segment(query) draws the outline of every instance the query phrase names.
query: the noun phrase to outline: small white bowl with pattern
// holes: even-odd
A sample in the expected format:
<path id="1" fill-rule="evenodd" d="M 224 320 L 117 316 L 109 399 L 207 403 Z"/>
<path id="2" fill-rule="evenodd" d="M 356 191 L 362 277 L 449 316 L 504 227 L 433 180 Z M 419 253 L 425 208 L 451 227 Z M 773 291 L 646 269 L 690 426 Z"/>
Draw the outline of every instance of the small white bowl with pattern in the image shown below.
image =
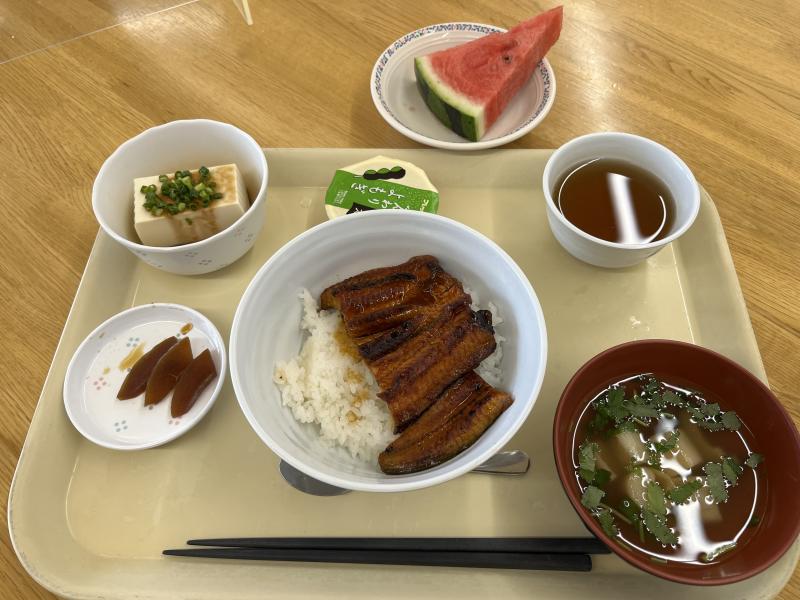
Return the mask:
<path id="1" fill-rule="evenodd" d="M 119 146 L 102 165 L 93 185 L 92 202 L 94 213 L 103 231 L 146 263 L 158 269 L 181 275 L 198 275 L 218 270 L 237 260 L 252 247 L 263 225 L 267 193 L 268 167 L 262 148 L 250 135 L 230 124 L 204 119 L 174 121 L 148 129 Z M 195 169 L 202 165 L 211 166 L 235 163 L 242 174 L 250 201 L 250 208 L 231 226 L 204 240 L 178 246 L 158 247 L 141 244 L 133 226 L 133 182 L 135 178 L 173 172 L 180 169 Z"/>
<path id="2" fill-rule="evenodd" d="M 379 113 L 390 126 L 407 137 L 425 145 L 452 150 L 470 151 L 491 148 L 507 144 L 530 132 L 547 116 L 555 100 L 556 84 L 554 71 L 546 58 L 538 64 L 532 77 L 512 99 L 498 119 L 488 130 L 481 140 L 474 142 L 460 136 L 441 123 L 426 105 L 417 88 L 414 70 L 414 58 L 465 43 L 492 33 L 503 33 L 505 29 L 490 25 L 466 22 L 455 22 L 432 25 L 410 32 L 388 46 L 379 57 L 373 68 L 370 81 L 371 96 Z"/>
<path id="3" fill-rule="evenodd" d="M 220 392 L 226 376 L 226 351 L 224 341 L 214 324 L 201 313 L 182 305 L 165 303 L 151 303 L 130 308 L 108 319 L 88 335 L 75 352 L 68 367 L 63 389 L 63 396 L 66 412 L 74 426 L 84 437 L 98 445 L 114 450 L 137 450 L 160 446 L 186 433 L 208 413 Z M 171 416 L 172 391 L 158 404 L 145 406 L 143 395 L 127 400 L 118 400 L 116 396 L 133 363 L 141 355 L 169 336 L 189 339 L 193 356 L 209 349 L 217 371 L 217 377 L 204 389 L 188 412 L 176 419 Z"/>

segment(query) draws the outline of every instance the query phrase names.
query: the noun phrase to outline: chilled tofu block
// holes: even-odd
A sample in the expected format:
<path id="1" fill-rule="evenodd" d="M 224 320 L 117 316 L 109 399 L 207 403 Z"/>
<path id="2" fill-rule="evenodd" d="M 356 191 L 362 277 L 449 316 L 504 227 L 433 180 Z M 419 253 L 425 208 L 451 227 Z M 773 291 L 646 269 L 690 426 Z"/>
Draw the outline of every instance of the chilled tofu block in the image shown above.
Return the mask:
<path id="1" fill-rule="evenodd" d="M 163 188 L 158 175 L 134 179 L 134 227 L 142 243 L 146 245 L 164 247 L 185 244 L 205 239 L 232 225 L 246 212 L 250 204 L 242 176 L 235 164 L 218 166 L 209 167 L 209 177 L 216 185 L 213 189 L 214 193 L 221 193 L 222 197 L 211 201 L 208 207 L 192 210 L 188 207 L 182 211 L 172 214 L 165 210 L 159 215 L 145 208 L 146 196 L 141 190 L 143 186 L 155 185 L 158 192 Z M 193 183 L 200 182 L 199 170 L 190 171 Z M 173 180 L 174 174 L 169 174 L 169 179 Z"/>

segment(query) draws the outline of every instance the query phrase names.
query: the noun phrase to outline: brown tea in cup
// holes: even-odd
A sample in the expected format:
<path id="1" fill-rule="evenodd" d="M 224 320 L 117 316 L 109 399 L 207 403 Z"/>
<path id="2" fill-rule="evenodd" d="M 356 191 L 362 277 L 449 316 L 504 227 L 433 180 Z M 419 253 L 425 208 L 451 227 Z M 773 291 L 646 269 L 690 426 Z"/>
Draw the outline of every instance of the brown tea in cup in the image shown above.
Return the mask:
<path id="1" fill-rule="evenodd" d="M 567 171 L 557 182 L 553 194 L 556 204 L 563 215 L 574 225 L 589 235 L 608 241 L 625 244 L 644 244 L 664 238 L 669 234 L 674 218 L 674 202 L 667 186 L 659 179 L 645 169 L 621 160 L 598 158 L 581 164 Z"/>

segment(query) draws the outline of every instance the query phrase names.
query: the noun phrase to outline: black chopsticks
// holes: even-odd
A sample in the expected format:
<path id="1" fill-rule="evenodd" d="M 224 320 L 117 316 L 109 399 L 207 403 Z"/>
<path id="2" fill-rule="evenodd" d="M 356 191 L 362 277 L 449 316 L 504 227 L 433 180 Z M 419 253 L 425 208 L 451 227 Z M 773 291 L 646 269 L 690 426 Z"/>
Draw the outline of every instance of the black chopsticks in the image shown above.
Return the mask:
<path id="1" fill-rule="evenodd" d="M 608 548 L 596 538 L 220 538 L 188 540 L 188 544 L 194 546 L 215 546 L 164 550 L 163 554 L 173 556 L 251 560 L 428 566 L 573 571 L 590 571 L 592 566 L 590 554 L 609 553 Z"/>

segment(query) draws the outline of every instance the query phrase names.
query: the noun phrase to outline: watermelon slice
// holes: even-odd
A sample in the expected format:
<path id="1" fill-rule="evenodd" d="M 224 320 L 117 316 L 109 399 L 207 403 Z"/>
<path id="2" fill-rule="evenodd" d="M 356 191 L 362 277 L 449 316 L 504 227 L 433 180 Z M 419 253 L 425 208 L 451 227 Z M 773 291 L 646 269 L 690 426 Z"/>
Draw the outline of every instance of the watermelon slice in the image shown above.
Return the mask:
<path id="1" fill-rule="evenodd" d="M 531 77 L 537 65 L 559 37 L 562 25 L 562 8 L 560 6 L 521 23 L 505 33 L 495 33 L 458 46 L 415 58 L 415 72 L 418 88 L 427 105 L 440 121 L 459 135 L 473 141 L 478 141 L 496 120 L 510 101 Z"/>

